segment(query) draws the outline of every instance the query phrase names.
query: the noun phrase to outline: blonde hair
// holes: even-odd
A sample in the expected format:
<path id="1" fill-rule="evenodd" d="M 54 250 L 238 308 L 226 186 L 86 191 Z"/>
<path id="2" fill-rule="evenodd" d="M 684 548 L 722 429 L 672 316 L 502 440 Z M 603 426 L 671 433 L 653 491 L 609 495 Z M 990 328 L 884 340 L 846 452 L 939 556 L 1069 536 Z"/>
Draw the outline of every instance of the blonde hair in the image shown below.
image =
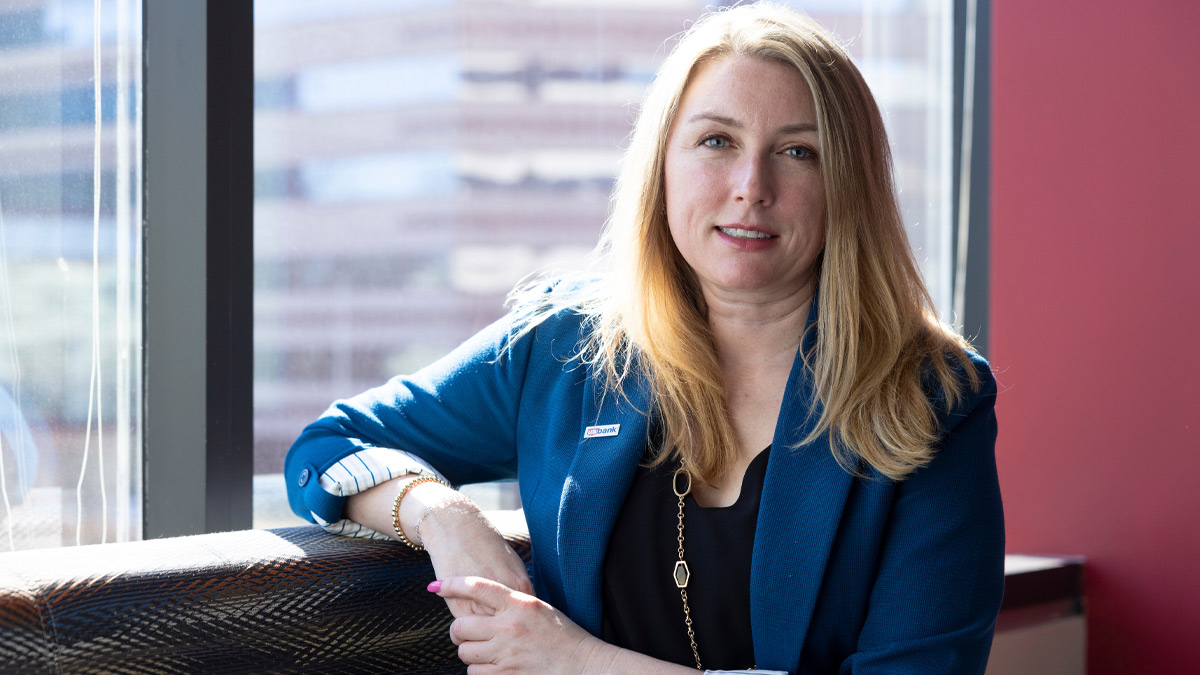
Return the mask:
<path id="1" fill-rule="evenodd" d="M 646 376 L 663 439 L 654 463 L 677 458 L 693 476 L 710 485 L 722 479 L 736 460 L 737 442 L 728 414 L 724 377 L 696 277 L 673 244 L 665 215 L 664 148 L 682 95 L 701 64 L 729 56 L 763 58 L 795 67 L 811 88 L 816 108 L 827 209 L 825 248 L 818 260 L 819 295 L 814 348 L 803 355 L 813 380 L 820 409 L 812 432 L 801 441 L 802 446 L 827 433 L 839 461 L 850 471 L 859 472 L 857 457 L 891 479 L 901 479 L 930 460 L 940 432 L 929 386 L 940 387 L 944 404 L 952 407 L 963 393 L 963 376 L 975 388 L 979 381 L 965 351 L 969 345 L 938 320 L 907 241 L 893 185 L 890 150 L 880 112 L 861 74 L 832 35 L 803 14 L 766 4 L 755 4 L 709 13 L 684 33 L 659 70 L 642 104 L 613 194 L 612 210 L 597 250 L 607 267 L 603 281 L 587 285 L 571 302 L 589 321 L 592 336 L 582 355 L 604 373 L 609 391 L 618 391 L 633 367 Z M 514 297 L 529 298 L 528 288 Z"/>

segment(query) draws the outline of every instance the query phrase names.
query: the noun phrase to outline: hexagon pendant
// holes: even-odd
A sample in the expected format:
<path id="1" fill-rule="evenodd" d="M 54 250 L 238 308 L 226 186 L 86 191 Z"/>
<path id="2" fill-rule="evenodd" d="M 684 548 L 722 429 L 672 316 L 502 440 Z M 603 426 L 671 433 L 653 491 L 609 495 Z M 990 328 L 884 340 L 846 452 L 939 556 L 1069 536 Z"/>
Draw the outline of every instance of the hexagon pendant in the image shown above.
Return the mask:
<path id="1" fill-rule="evenodd" d="M 674 580 L 678 588 L 686 588 L 690 577 L 690 571 L 686 562 L 681 560 L 675 563 L 673 574 Z"/>

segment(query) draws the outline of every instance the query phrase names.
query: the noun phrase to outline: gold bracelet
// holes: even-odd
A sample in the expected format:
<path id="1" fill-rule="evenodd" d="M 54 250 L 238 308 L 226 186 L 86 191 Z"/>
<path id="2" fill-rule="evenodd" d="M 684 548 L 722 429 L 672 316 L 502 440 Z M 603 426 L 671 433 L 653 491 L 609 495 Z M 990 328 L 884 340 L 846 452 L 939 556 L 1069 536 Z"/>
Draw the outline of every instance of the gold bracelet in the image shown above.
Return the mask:
<path id="1" fill-rule="evenodd" d="M 425 551 L 423 545 L 416 544 L 409 540 L 404 534 L 401 526 L 399 513 L 400 509 L 401 501 L 408 491 L 418 484 L 427 483 L 437 483 L 450 487 L 445 481 L 433 476 L 421 476 L 409 481 L 401 490 L 395 499 L 393 506 L 393 525 L 396 535 L 400 541 L 415 551 Z"/>

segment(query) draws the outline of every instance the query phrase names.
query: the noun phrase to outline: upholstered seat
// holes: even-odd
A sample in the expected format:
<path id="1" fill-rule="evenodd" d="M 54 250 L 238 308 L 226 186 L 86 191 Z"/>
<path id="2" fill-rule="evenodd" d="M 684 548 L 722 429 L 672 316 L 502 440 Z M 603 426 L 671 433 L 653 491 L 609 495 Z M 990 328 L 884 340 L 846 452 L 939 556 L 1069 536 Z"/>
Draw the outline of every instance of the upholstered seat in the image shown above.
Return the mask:
<path id="1" fill-rule="evenodd" d="M 0 673 L 459 673 L 465 671 L 446 632 L 452 618 L 441 599 L 424 591 L 434 577 L 428 556 L 393 542 L 336 537 L 314 526 L 237 532 L 94 546 L 0 554 Z M 507 535 L 514 548 L 528 560 L 528 539 L 522 534 Z"/>

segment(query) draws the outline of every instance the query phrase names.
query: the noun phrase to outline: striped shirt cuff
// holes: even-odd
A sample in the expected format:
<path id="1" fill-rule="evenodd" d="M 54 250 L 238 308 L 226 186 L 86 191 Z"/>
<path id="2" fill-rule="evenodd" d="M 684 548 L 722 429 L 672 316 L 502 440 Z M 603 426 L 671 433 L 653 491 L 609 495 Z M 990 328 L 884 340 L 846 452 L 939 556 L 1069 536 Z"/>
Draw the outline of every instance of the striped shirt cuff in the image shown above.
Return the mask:
<path id="1" fill-rule="evenodd" d="M 429 474 L 445 481 L 443 476 L 425 461 L 416 456 L 406 452 L 387 448 L 369 447 L 343 458 L 319 476 L 319 486 L 327 492 L 335 496 L 348 497 L 397 477 L 409 474 Z M 330 523 L 313 513 L 314 520 L 328 532 L 344 536 L 377 539 L 392 539 L 387 534 L 381 533 L 346 518 Z"/>

